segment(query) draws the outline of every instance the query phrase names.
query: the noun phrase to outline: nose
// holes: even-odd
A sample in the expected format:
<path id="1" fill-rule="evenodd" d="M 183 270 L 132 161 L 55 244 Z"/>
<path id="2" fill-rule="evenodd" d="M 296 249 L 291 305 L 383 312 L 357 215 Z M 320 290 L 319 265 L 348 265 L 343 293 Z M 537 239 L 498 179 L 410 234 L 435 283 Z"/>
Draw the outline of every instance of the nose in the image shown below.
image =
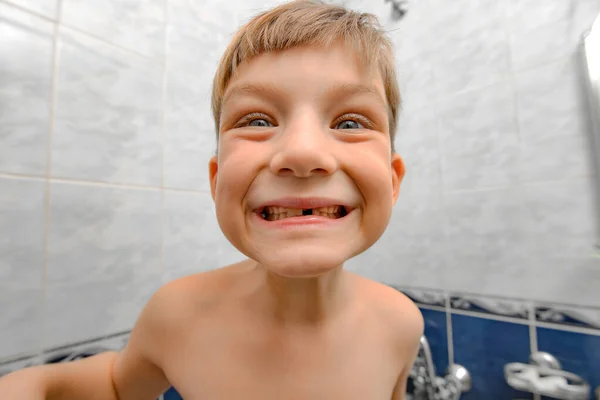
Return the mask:
<path id="1" fill-rule="evenodd" d="M 295 128 L 291 127 L 284 131 L 280 137 L 277 144 L 277 148 L 271 160 L 270 165 L 271 171 L 278 175 L 291 175 L 302 178 L 306 178 L 316 175 L 331 175 L 338 167 L 338 163 L 332 148 L 333 144 L 327 134 L 326 130 L 314 123 L 309 125 L 305 123 Z"/>

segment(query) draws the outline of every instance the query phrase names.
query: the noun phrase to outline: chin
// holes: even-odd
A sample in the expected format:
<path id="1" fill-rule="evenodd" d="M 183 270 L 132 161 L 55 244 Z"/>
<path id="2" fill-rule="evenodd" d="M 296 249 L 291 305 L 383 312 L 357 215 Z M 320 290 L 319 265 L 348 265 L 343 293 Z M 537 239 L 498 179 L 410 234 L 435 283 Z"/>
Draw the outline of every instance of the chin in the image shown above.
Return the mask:
<path id="1" fill-rule="evenodd" d="M 340 267 L 349 259 L 353 257 L 353 253 L 347 249 L 342 249 L 322 248 L 306 248 L 306 246 L 299 246 L 295 248 L 291 248 L 263 251 L 257 252 L 253 258 L 269 271 L 277 275 L 288 278 L 310 278 L 324 275 Z"/>

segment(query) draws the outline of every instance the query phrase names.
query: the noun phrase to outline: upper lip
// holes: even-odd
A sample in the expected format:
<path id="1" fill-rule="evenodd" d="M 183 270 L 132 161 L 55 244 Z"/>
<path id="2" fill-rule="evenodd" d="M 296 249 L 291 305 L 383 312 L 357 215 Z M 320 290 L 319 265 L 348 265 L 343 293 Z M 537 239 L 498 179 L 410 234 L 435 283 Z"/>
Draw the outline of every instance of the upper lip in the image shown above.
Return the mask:
<path id="1" fill-rule="evenodd" d="M 257 207 L 258 211 L 270 206 L 300 209 L 310 209 L 333 206 L 344 206 L 349 212 L 352 207 L 342 200 L 322 197 L 285 197 L 264 202 Z"/>

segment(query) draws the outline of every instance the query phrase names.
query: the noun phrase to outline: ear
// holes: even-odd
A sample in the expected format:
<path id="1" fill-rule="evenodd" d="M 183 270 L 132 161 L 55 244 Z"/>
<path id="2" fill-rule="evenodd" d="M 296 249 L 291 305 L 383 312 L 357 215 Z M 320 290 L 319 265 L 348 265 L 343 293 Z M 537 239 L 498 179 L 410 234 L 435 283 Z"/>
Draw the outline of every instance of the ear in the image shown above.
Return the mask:
<path id="1" fill-rule="evenodd" d="M 393 203 L 395 204 L 399 195 L 400 191 L 400 185 L 405 174 L 405 165 L 401 157 L 397 153 L 393 153 L 391 161 L 392 184 L 393 194 Z"/>
<path id="2" fill-rule="evenodd" d="M 214 202 L 215 202 L 218 171 L 218 160 L 217 156 L 213 156 L 209 161 L 209 177 L 211 190 L 211 194 Z"/>

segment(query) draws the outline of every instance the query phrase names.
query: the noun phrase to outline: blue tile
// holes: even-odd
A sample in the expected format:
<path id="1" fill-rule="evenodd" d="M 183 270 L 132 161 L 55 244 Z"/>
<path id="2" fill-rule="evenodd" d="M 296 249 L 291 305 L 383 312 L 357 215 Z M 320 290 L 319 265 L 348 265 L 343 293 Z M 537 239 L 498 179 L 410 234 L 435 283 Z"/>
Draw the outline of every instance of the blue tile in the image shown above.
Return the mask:
<path id="1" fill-rule="evenodd" d="M 481 318 L 452 314 L 452 326 L 455 362 L 464 366 L 472 374 L 473 388 L 460 399 L 469 400 L 494 399 L 532 399 L 533 395 L 512 389 L 505 381 L 504 374 L 504 365 L 511 362 L 520 362 L 527 363 L 530 352 L 529 326 Z"/>
<path id="2" fill-rule="evenodd" d="M 183 400 L 182 398 L 176 390 L 172 387 L 163 395 L 164 400 Z"/>
<path id="3" fill-rule="evenodd" d="M 448 359 L 447 332 L 446 312 L 424 309 L 420 309 L 425 321 L 425 335 L 430 346 L 437 374 L 442 375 L 448 367 L 449 361 Z"/>
<path id="4" fill-rule="evenodd" d="M 595 388 L 600 385 L 600 336 L 597 336 L 546 328 L 537 328 L 537 332 L 538 350 L 550 353 L 558 359 L 564 370 L 574 373 L 580 376 L 590 383 L 591 387 Z"/>

